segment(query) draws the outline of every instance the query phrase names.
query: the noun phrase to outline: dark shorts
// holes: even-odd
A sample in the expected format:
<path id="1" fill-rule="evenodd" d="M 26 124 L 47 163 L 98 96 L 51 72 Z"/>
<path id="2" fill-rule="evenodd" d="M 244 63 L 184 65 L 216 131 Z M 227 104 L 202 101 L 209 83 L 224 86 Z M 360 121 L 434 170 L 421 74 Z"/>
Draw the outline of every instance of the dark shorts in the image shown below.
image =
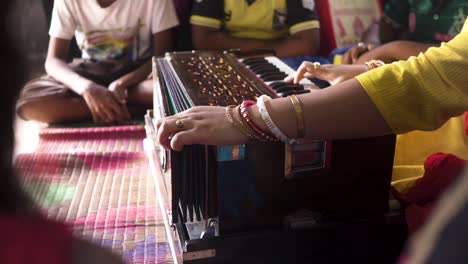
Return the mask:
<path id="1" fill-rule="evenodd" d="M 108 61 L 98 61 L 83 59 L 74 59 L 69 65 L 73 71 L 86 78 L 96 83 L 107 87 L 112 82 L 122 76 L 136 69 L 147 61 L 140 61 L 132 63 L 126 63 L 118 60 Z M 26 104 L 33 102 L 44 101 L 52 99 L 79 97 L 80 96 L 65 85 L 49 75 L 45 75 L 32 80 L 25 84 L 19 97 L 16 108 L 18 110 Z"/>

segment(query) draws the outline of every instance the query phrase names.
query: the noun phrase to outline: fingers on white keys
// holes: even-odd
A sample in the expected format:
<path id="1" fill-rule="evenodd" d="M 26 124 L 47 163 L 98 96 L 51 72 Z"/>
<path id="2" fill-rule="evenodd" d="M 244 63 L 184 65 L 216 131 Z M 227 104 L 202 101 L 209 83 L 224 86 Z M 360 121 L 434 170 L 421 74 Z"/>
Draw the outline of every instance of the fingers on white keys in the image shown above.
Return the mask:
<path id="1" fill-rule="evenodd" d="M 294 79 L 294 83 L 298 83 L 305 77 L 311 78 L 315 77 L 315 71 L 320 67 L 320 63 L 316 62 L 304 61 L 300 66 L 296 72 Z M 307 73 L 307 77 L 306 75 Z"/>

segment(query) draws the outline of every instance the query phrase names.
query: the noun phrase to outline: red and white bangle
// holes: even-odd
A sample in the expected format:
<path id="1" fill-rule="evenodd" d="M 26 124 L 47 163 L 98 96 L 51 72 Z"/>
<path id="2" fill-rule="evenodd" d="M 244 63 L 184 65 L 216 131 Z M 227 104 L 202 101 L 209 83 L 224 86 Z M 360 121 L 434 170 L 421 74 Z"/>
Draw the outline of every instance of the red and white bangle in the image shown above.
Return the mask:
<path id="1" fill-rule="evenodd" d="M 289 144 L 293 144 L 296 143 L 296 139 L 289 139 L 277 126 L 270 117 L 266 104 L 267 100 L 268 101 L 272 99 L 268 96 L 266 95 L 262 95 L 258 98 L 257 103 L 257 105 L 262 118 L 265 123 L 265 124 L 272 134 L 277 138 L 285 143 Z"/>
<path id="2" fill-rule="evenodd" d="M 261 129 L 258 125 L 254 123 L 250 116 L 250 114 L 248 110 L 248 106 L 249 107 L 256 104 L 256 102 L 248 100 L 245 100 L 240 106 L 240 112 L 241 116 L 250 128 L 260 137 L 262 141 L 278 141 L 278 139 L 273 135 L 267 131 Z"/>
<path id="3" fill-rule="evenodd" d="M 231 124 L 238 129 L 241 133 L 245 135 L 251 140 L 260 140 L 260 138 L 256 135 L 254 131 L 253 131 L 247 126 L 243 123 L 242 119 L 238 110 L 239 106 L 231 105 L 226 107 L 226 117 Z"/>

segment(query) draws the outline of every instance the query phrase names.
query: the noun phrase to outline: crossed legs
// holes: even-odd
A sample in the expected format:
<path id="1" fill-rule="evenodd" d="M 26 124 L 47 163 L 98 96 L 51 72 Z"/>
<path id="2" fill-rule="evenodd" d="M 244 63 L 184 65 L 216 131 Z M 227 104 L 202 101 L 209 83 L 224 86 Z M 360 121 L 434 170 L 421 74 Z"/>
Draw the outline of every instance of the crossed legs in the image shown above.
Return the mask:
<path id="1" fill-rule="evenodd" d="M 71 95 L 69 96 L 47 96 L 26 102 L 22 103 L 18 108 L 17 111 L 20 117 L 27 120 L 34 120 L 49 123 L 55 123 L 67 121 L 74 121 L 89 120 L 92 118 L 91 113 L 86 103 L 83 98 L 75 95 Z M 146 80 L 133 87 L 129 88 L 128 93 L 128 103 L 130 114 L 135 115 L 143 114 L 146 109 L 151 108 L 153 103 L 152 80 Z"/>

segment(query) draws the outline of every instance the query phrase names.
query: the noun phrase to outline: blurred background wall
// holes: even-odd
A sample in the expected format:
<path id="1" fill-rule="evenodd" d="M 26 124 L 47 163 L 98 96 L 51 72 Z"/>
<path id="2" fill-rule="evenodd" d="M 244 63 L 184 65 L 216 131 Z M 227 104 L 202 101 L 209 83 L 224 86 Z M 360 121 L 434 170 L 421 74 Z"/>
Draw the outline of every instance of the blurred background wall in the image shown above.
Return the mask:
<path id="1" fill-rule="evenodd" d="M 44 72 L 44 64 L 49 37 L 48 36 L 48 19 L 44 8 L 44 4 L 53 4 L 52 0 L 45 0 L 41 1 L 35 0 L 15 0 L 9 15 L 10 26 L 15 40 L 16 46 L 26 60 L 24 65 L 27 78 L 32 78 Z"/>

